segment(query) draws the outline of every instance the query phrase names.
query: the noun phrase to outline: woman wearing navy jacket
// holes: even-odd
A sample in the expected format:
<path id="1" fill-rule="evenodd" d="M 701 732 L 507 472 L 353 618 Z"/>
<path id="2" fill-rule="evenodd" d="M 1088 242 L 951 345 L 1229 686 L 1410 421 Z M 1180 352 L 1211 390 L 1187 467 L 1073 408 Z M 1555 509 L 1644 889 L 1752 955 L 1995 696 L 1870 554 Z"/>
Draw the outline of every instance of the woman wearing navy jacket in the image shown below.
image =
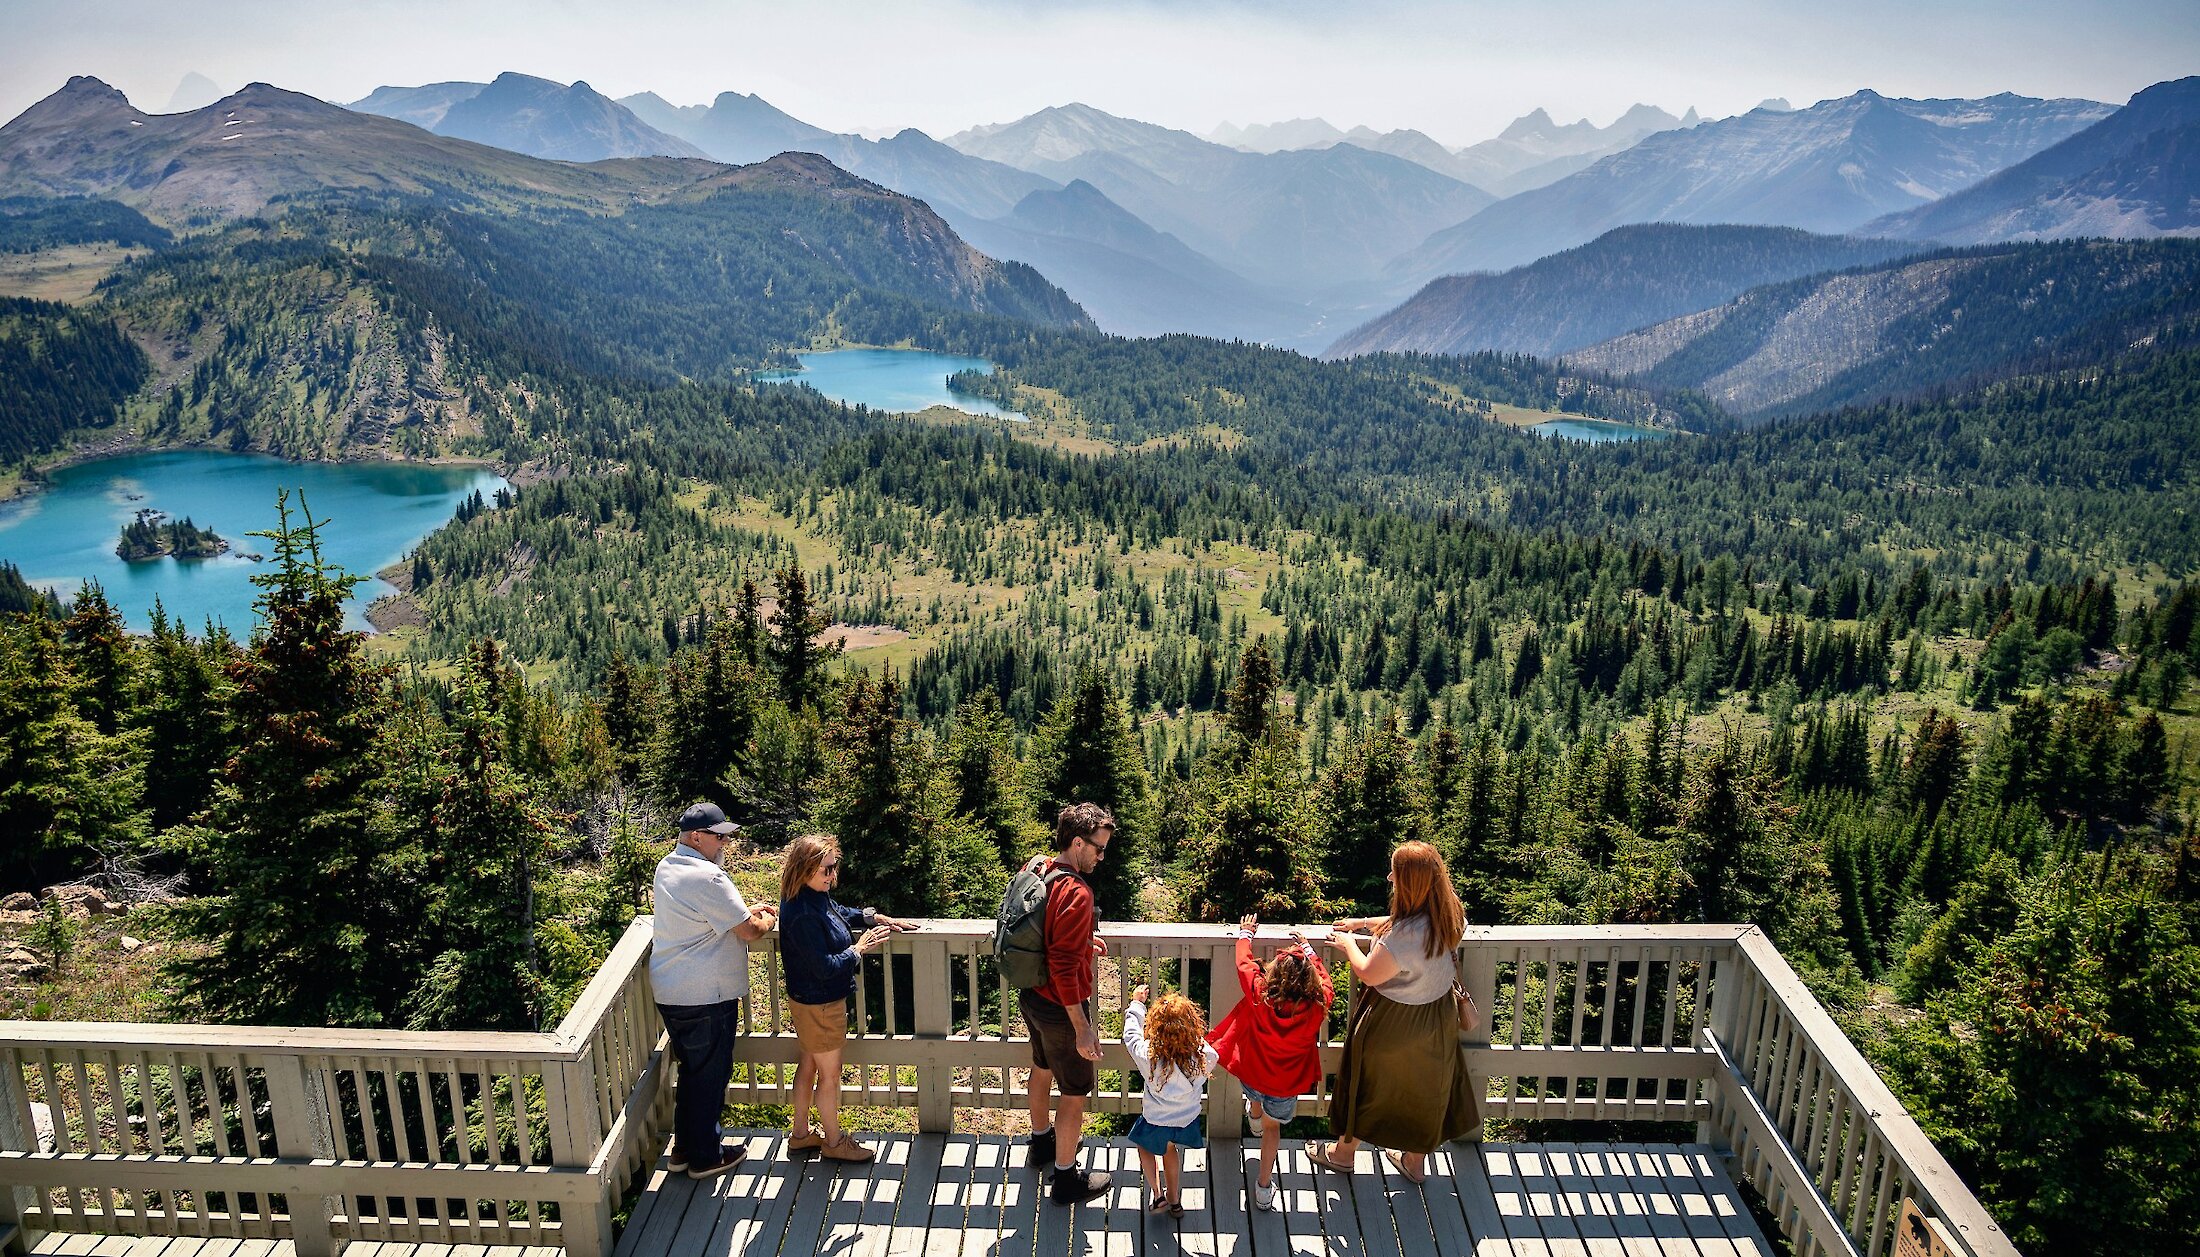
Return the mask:
<path id="1" fill-rule="evenodd" d="M 818 1149 L 825 1158 L 853 1162 L 870 1161 L 876 1151 L 847 1135 L 839 1125 L 839 1094 L 843 1045 L 847 1028 L 847 1001 L 856 989 L 861 955 L 877 948 L 894 932 L 917 929 L 916 924 L 880 914 L 874 909 L 850 909 L 837 904 L 831 897 L 841 860 L 837 840 L 828 834 L 798 836 L 785 851 L 781 880 L 782 903 L 778 924 L 782 962 L 800 1048 L 800 1060 L 794 1084 L 794 1127 L 788 1139 L 789 1151 Z M 813 1093 L 819 1121 L 814 1129 L 809 1122 Z"/>

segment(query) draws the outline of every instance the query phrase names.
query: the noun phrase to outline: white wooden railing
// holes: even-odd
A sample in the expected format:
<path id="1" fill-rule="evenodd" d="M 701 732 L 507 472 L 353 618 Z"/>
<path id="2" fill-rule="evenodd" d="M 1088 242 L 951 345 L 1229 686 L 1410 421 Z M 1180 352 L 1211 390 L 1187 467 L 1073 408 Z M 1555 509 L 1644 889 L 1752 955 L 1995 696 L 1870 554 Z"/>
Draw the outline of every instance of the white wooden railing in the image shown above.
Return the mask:
<path id="1" fill-rule="evenodd" d="M 611 1208 L 662 1145 L 670 1114 L 666 1053 L 646 974 L 651 922 L 637 920 L 558 1029 L 544 1034 L 454 1034 L 89 1023 L 0 1022 L 0 1229 L 290 1239 L 302 1257 L 326 1257 L 348 1240 L 561 1245 L 578 1257 L 608 1252 Z M 1905 1196 L 1947 1225 L 1970 1257 L 2014 1257 L 2016 1251 L 1770 944 L 1753 928 L 1728 926 L 1474 927 L 1459 952 L 1460 974 L 1488 1016 L 1467 1047 L 1487 1118 L 1692 1122 L 1762 1197 L 1798 1253 L 1888 1257 Z M 866 959 L 846 1052 L 845 1102 L 915 1110 L 920 1130 L 946 1131 L 957 1108 L 1022 1108 L 1028 1041 L 989 955 L 990 921 L 929 921 Z M 1137 982 L 1186 990 L 1218 1021 L 1238 1000 L 1231 931 L 1217 925 L 1108 924 L 1099 1002 L 1109 1031 Z M 781 1105 L 789 1098 L 797 1051 L 773 937 L 757 941 L 729 1102 Z M 1135 1108 L 1128 1057 L 1110 1034 L 1094 1108 L 1118 1113 Z M 1226 1075 L 1212 1085 L 1208 1121 L 1218 1139 L 1240 1134 L 1242 1092 Z M 1324 1056 L 1335 1067 L 1349 990 L 1341 989 Z M 53 1147 L 38 1144 L 33 1102 L 52 1112 Z M 1284 943 L 1284 931 L 1266 926 L 1257 944 L 1264 956 Z M 1326 1112 L 1328 1079 L 1301 1111 Z"/>

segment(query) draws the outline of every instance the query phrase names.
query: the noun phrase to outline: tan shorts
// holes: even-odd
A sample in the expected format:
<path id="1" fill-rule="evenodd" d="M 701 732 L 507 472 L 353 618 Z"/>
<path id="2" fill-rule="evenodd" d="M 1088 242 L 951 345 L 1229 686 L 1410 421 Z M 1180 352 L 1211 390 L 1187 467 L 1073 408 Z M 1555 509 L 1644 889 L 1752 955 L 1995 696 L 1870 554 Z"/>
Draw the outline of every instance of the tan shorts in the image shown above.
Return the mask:
<path id="1" fill-rule="evenodd" d="M 805 1053 L 819 1054 L 840 1051 L 844 1044 L 848 1022 L 846 1003 L 838 1001 L 827 1004 L 813 1005 L 790 1001 L 792 1017 L 800 1046 Z"/>

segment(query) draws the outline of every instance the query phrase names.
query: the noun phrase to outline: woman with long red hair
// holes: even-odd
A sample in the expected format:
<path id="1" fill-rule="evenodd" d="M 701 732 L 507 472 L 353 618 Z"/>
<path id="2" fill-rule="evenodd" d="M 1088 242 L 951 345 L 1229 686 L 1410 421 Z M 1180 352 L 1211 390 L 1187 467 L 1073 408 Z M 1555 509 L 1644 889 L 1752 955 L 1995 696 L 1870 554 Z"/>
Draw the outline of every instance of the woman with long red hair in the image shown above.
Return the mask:
<path id="1" fill-rule="evenodd" d="M 1337 921 L 1330 941 L 1345 957 L 1357 985 L 1329 1120 L 1337 1139 L 1308 1144 L 1310 1158 L 1325 1168 L 1350 1174 L 1360 1142 L 1383 1147 L 1407 1179 L 1422 1182 L 1428 1153 L 1473 1131 L 1480 1119 L 1470 1080 L 1453 991 L 1457 950 L 1464 936 L 1464 911 L 1441 855 L 1428 843 L 1415 841 L 1402 844 L 1392 852 L 1388 916 Z M 1373 946 L 1362 950 L 1361 930 L 1373 935 Z"/>

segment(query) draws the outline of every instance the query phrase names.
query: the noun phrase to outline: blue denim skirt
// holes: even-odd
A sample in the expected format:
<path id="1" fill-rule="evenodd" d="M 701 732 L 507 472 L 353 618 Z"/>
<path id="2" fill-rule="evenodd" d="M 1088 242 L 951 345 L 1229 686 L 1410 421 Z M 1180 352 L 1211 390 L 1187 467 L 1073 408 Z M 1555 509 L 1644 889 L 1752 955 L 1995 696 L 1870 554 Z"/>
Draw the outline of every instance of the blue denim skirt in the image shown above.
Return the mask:
<path id="1" fill-rule="evenodd" d="M 1171 1143 L 1180 1148 L 1201 1148 L 1205 1146 L 1204 1131 L 1204 1119 L 1202 1114 L 1186 1125 L 1175 1127 L 1160 1126 L 1150 1123 L 1142 1116 L 1137 1119 L 1129 1133 L 1130 1140 L 1138 1147 L 1157 1156 L 1165 1154 Z"/>

